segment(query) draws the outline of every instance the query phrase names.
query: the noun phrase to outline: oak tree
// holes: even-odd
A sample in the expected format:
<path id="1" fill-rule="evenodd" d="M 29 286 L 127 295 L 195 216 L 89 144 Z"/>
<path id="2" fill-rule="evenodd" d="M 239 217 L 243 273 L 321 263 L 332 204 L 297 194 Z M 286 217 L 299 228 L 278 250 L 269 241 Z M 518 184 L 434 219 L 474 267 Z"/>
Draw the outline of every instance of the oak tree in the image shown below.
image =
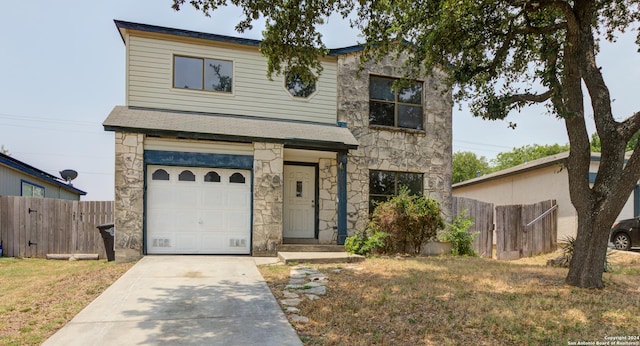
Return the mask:
<path id="1" fill-rule="evenodd" d="M 610 93 L 597 60 L 600 39 L 614 41 L 617 32 L 632 28 L 640 16 L 637 0 L 397 0 L 393 1 L 303 0 L 189 0 L 189 4 L 209 15 L 219 7 L 231 4 L 242 9 L 244 16 L 236 27 L 240 31 L 250 28 L 253 21 L 263 17 L 266 23 L 261 50 L 268 59 L 268 73 L 293 72 L 310 80 L 321 71 L 320 58 L 327 52 L 317 27 L 335 12 L 352 21 L 352 25 L 360 29 L 365 40 L 361 60 L 375 59 L 394 54 L 408 54 L 408 77 L 417 72 L 445 71 L 450 86 L 457 86 L 455 100 L 469 100 L 473 114 L 486 119 L 504 119 L 509 112 L 536 103 L 546 103 L 551 113 L 564 120 L 570 144 L 570 152 L 567 162 L 570 196 L 579 218 L 574 256 L 566 280 L 567 284 L 588 288 L 603 288 L 602 269 L 605 258 L 609 230 L 640 177 L 640 150 L 636 150 L 625 163 L 625 148 L 633 134 L 640 130 L 640 113 L 618 115 L 622 120 L 616 120 L 612 112 Z M 590 96 L 590 109 L 602 147 L 599 169 L 593 186 L 589 182 L 590 146 L 584 101 L 586 95 Z M 174 0 L 173 6 L 177 11 L 186 0 Z"/>

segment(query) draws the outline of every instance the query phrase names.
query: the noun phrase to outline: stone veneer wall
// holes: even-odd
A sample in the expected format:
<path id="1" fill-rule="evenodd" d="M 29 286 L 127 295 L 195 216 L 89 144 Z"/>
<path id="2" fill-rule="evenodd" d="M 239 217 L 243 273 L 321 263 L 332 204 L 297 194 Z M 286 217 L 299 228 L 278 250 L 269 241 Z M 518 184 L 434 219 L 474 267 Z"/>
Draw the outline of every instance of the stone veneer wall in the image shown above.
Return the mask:
<path id="1" fill-rule="evenodd" d="M 336 159 L 319 159 L 319 178 L 318 176 L 319 191 L 318 201 L 319 205 L 319 218 L 318 231 L 319 229 L 318 239 L 320 244 L 336 244 L 337 228 L 337 165 Z"/>
<path id="2" fill-rule="evenodd" d="M 115 253 L 117 262 L 127 262 L 137 260 L 143 256 L 143 211 L 144 165 L 143 159 L 144 147 L 144 134 L 115 132 L 115 221 Z"/>
<path id="3" fill-rule="evenodd" d="M 283 162 L 284 148 L 283 144 L 265 143 L 255 142 L 254 147 L 254 169 L 253 214 L 253 256 L 276 256 L 277 246 L 282 243 L 283 225 L 283 188 L 284 184 L 283 171 Z"/>
<path id="4" fill-rule="evenodd" d="M 401 62 L 388 57 L 377 63 L 368 63 L 359 72 L 359 56 L 355 54 L 340 56 L 338 63 L 338 121 L 345 122 L 360 144 L 359 149 L 349 151 L 347 168 L 348 234 L 365 229 L 368 219 L 369 170 L 381 170 L 424 173 L 424 195 L 441 202 L 444 215 L 450 220 L 451 212 L 452 109 L 451 96 L 450 92 L 442 93 L 444 87 L 433 77 L 415 79 L 424 81 L 423 107 L 425 131 L 370 128 L 368 123 L 369 107 L 369 74 L 394 77 L 402 77 Z"/>

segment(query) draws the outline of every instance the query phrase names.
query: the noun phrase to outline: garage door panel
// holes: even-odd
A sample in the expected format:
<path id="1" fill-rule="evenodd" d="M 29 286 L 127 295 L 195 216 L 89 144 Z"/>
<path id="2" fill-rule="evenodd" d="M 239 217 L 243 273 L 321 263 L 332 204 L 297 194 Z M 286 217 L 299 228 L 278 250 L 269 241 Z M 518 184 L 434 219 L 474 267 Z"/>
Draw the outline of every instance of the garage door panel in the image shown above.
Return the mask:
<path id="1" fill-rule="evenodd" d="M 225 223 L 224 221 L 226 217 L 226 213 L 223 209 L 218 211 L 211 211 L 204 215 L 202 215 L 202 219 L 203 223 L 202 224 L 205 230 L 209 232 L 225 232 Z"/>
<path id="2" fill-rule="evenodd" d="M 147 234 L 147 252 L 151 254 L 250 254 L 251 208 L 251 196 L 250 171 L 204 168 L 194 168 L 159 166 L 148 166 L 146 230 Z M 153 172 L 160 169 L 165 170 L 169 176 L 169 180 L 153 180 Z M 244 179 L 245 183 L 229 183 L 234 173 L 241 173 L 233 178 L 236 182 Z M 213 170 L 219 175 L 220 181 L 210 181 L 218 179 L 212 173 Z M 194 179 L 194 181 L 178 181 L 182 173 L 182 179 Z M 166 178 L 166 174 L 155 174 L 161 179 Z"/>

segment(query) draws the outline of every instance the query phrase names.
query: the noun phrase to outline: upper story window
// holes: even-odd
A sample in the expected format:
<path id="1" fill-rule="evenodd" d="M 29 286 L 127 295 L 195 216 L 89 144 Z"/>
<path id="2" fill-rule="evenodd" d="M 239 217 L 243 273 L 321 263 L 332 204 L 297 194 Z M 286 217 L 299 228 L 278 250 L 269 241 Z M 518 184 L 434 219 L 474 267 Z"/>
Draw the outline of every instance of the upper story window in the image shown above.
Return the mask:
<path id="1" fill-rule="evenodd" d="M 45 197 L 45 191 L 44 187 L 22 180 L 21 183 L 21 196 L 32 197 L 38 197 L 42 198 Z"/>
<path id="2" fill-rule="evenodd" d="M 369 121 L 370 125 L 378 125 L 401 128 L 424 130 L 423 123 L 422 99 L 423 89 L 423 83 L 418 81 L 408 82 L 409 84 L 397 89 L 393 89 L 393 84 L 398 80 L 393 78 L 374 76 L 370 76 L 369 94 L 370 98 L 370 102 Z"/>
<path id="3" fill-rule="evenodd" d="M 287 73 L 285 80 L 285 86 L 288 91 L 292 96 L 296 97 L 307 98 L 316 91 L 316 82 L 305 83 L 300 76 L 296 73 Z"/>
<path id="4" fill-rule="evenodd" d="M 231 61 L 179 56 L 174 56 L 174 88 L 178 88 L 227 92 L 232 92 L 233 63 Z"/>

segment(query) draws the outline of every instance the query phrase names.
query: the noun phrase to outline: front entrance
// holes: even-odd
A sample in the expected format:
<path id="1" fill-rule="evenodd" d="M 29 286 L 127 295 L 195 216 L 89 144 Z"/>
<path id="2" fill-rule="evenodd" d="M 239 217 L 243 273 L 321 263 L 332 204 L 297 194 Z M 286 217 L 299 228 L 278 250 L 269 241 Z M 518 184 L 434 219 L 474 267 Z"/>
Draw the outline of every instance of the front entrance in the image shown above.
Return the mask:
<path id="1" fill-rule="evenodd" d="M 316 219 L 316 166 L 291 165 L 284 165 L 284 205 L 283 238 L 295 238 L 312 239 L 316 237 L 315 231 Z"/>

